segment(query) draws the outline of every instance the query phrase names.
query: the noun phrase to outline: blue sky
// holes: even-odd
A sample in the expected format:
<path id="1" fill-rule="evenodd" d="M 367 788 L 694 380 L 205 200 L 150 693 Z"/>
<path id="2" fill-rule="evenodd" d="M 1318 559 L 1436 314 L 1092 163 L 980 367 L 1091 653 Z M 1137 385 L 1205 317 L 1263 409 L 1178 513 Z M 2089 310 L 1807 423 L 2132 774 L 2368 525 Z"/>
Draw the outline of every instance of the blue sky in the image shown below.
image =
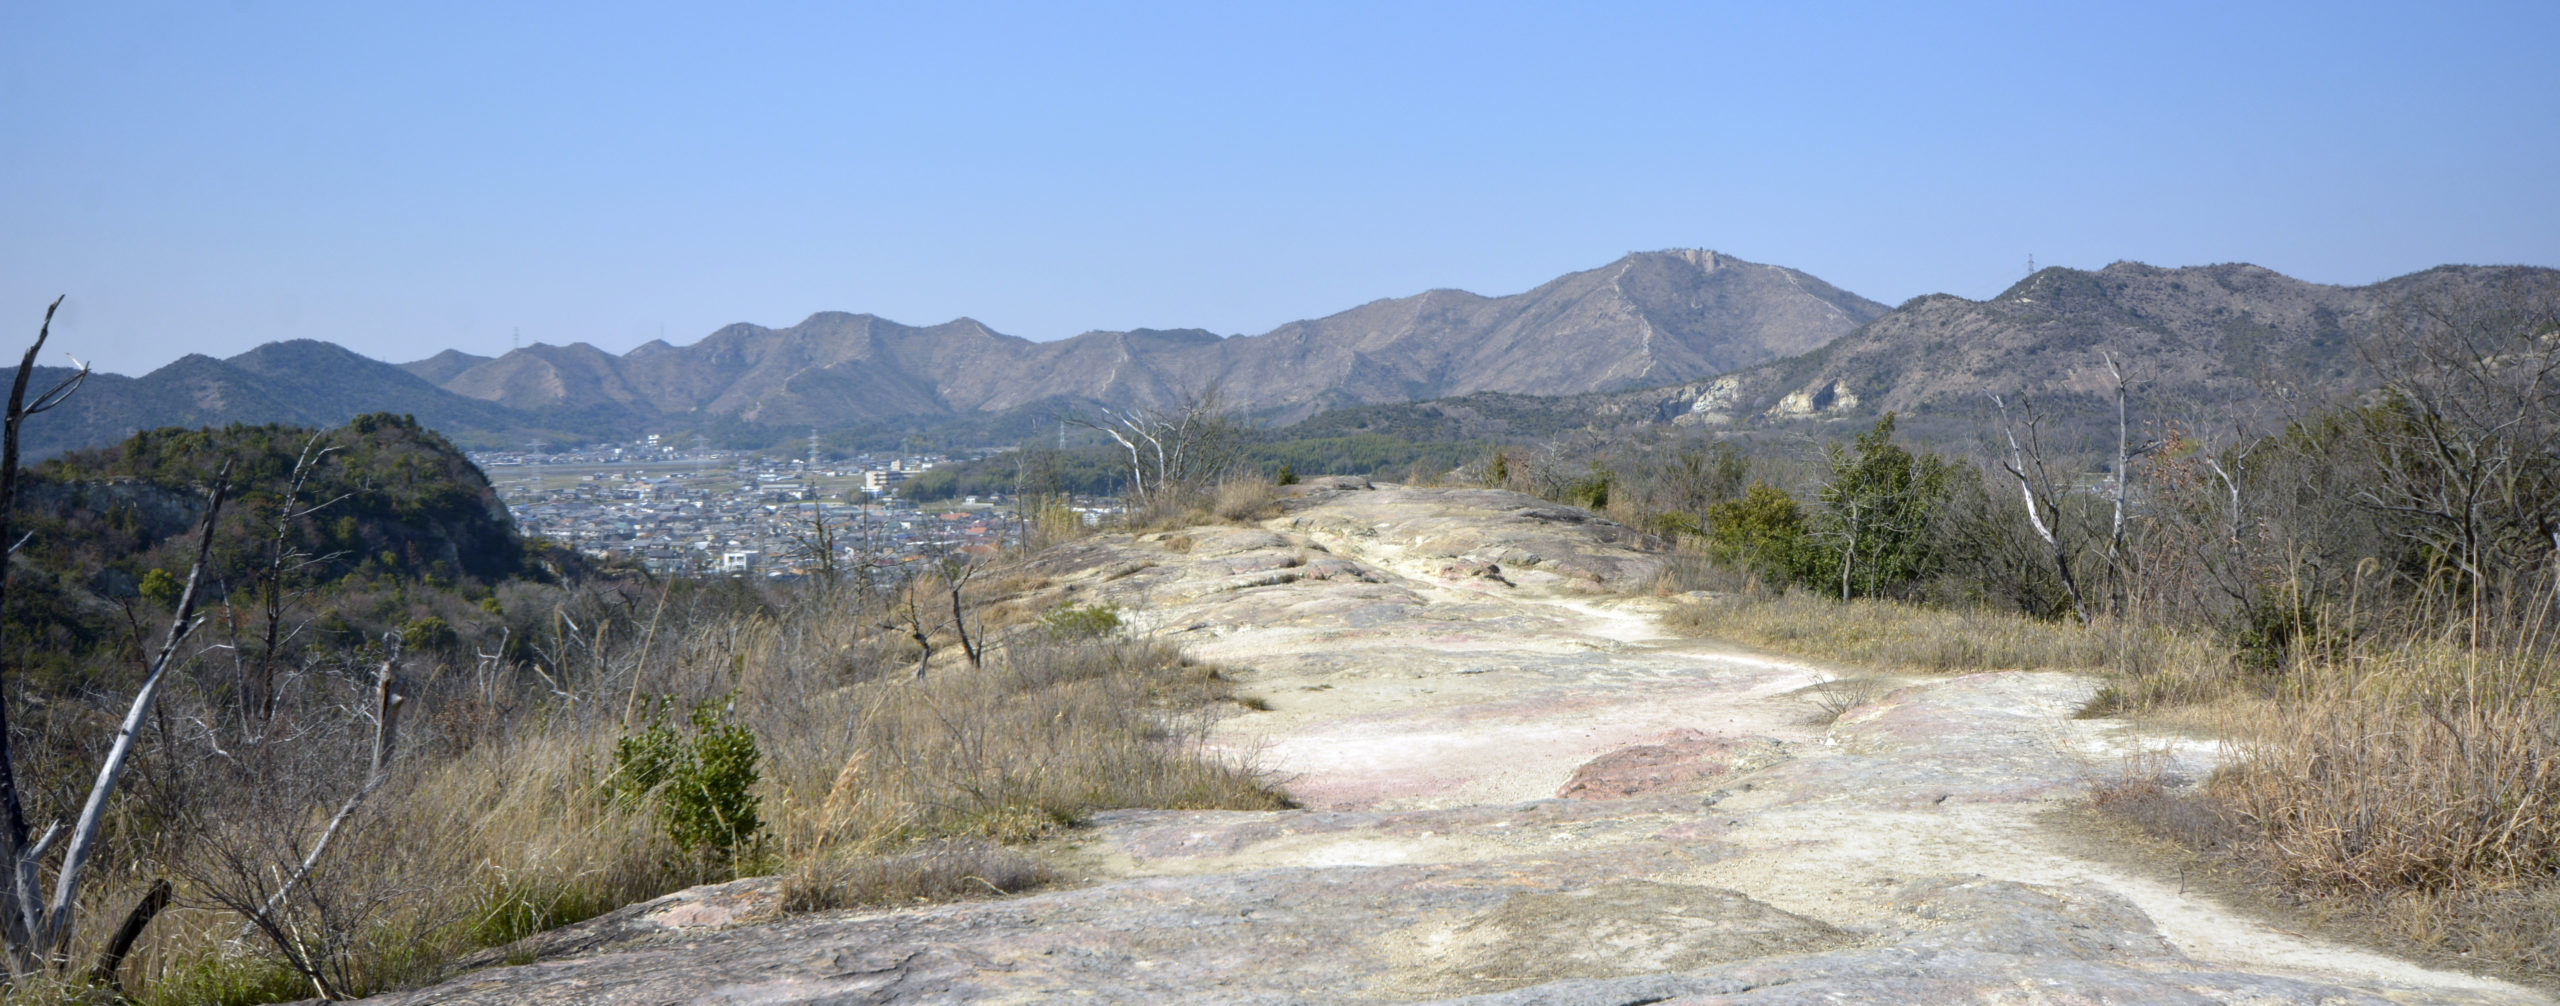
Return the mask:
<path id="1" fill-rule="evenodd" d="M 2560 4 L 1656 4 L 420 5 L 232 3 L 15 5 L 0 8 L 0 331 L 32 331 L 46 300 L 66 293 L 61 348 L 135 374 L 193 350 L 227 356 L 274 338 L 323 338 L 387 360 L 578 339 L 619 351 L 661 334 L 681 344 L 735 320 L 786 326 L 817 310 L 866 311 L 920 325 L 964 315 L 1044 341 L 1095 328 L 1198 326 L 1233 335 L 1438 286 L 1504 294 L 1641 249 L 1698 246 L 1802 269 L 1887 304 L 1938 291 L 1985 298 L 2039 264 L 2254 262 L 2314 281 L 2358 284 L 2447 262 L 2560 264 Z"/>

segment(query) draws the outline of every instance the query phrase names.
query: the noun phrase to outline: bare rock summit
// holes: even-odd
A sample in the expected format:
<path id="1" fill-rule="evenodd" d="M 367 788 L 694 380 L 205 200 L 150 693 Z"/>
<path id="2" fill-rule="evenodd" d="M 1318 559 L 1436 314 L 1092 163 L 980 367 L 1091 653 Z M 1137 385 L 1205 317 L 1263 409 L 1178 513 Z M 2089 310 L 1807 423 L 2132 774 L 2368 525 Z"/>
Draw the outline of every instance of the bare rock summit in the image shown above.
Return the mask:
<path id="1" fill-rule="evenodd" d="M 1230 667 L 1269 708 L 1226 718 L 1214 741 L 1284 779 L 1300 810 L 1103 812 L 1048 850 L 1067 884 L 1007 900 L 771 918 L 750 883 L 677 896 L 527 943 L 514 960 L 381 1003 L 1465 1003 L 1486 1006 L 1857 1003 L 2548 1003 L 2535 991 L 2288 933 L 2147 872 L 2083 857 L 2051 830 L 2054 813 L 2085 804 L 2087 779 L 2149 739 L 2123 722 L 2074 718 L 2098 685 L 2080 674 L 2020 671 L 1903 679 L 1824 726 L 1798 692 L 1834 670 L 1659 633 L 1650 585 L 1663 560 L 1642 536 L 1589 514 L 1505 492 L 1381 486 L 1306 490 L 1265 523 L 1085 539 L 1042 557 L 1059 597 L 1116 602 L 1147 631 Z M 1611 799 L 1556 799 L 1577 778 L 1612 786 Z M 1466 561 L 1499 564 L 1504 578 L 1440 576 Z M 2211 747 L 2188 744 L 2179 770 L 2209 771 Z"/>

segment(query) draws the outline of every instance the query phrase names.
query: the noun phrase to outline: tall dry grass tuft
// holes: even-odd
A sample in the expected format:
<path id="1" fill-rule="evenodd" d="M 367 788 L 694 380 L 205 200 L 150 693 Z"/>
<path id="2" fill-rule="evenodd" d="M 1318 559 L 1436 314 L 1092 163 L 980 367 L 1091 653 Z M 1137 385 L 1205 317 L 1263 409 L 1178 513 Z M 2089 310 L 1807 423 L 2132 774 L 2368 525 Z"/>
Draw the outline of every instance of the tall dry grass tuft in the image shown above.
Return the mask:
<path id="1" fill-rule="evenodd" d="M 1883 599 L 1840 600 L 1795 592 L 1774 596 L 1745 593 L 1676 606 L 1662 618 L 1665 627 L 1685 635 L 1714 637 L 1785 652 L 1883 670 L 1937 673 L 2005 669 L 2125 670 L 2134 678 L 2158 680 L 2160 690 L 2197 687 L 2219 667 L 2213 649 L 2203 642 L 2160 630 L 2103 624 L 2095 628 L 1982 609 L 1952 610 Z"/>
<path id="2" fill-rule="evenodd" d="M 2251 674 L 2249 684 L 2272 697 L 2218 706 L 2214 726 L 2227 740 L 2227 766 L 2197 790 L 2181 791 L 2139 779 L 2098 791 L 2100 808 L 2215 857 L 2257 883 L 2288 891 L 2336 931 L 2549 985 L 2560 978 L 2560 744 L 2560 678 L 2547 591 L 2512 604 L 2457 605 L 2451 618 L 2427 612 L 2355 635 L 2353 611 L 2321 612 L 2293 628 L 2279 669 Z"/>
<path id="3" fill-rule="evenodd" d="M 1210 502 L 1209 511 L 1219 521 L 1238 524 L 1250 524 L 1278 515 L 1278 487 L 1271 478 L 1254 472 L 1229 477 L 1219 483 Z"/>
<path id="4" fill-rule="evenodd" d="M 1755 587 L 1748 573 L 1716 561 L 1701 537 L 1674 532 L 1670 537 L 1670 547 L 1663 555 L 1663 569 L 1647 592 L 1653 595 L 1666 597 L 1700 591 L 1728 594 L 1749 593 Z"/>
<path id="5" fill-rule="evenodd" d="M 2300 661 L 2278 702 L 2232 727 L 2234 764 L 2212 787 L 2254 830 L 2272 864 L 2289 880 L 2315 888 L 2368 894 L 2404 890 L 2455 890 L 2547 883 L 2560 871 L 2560 681 L 2547 652 L 2429 642 L 2393 645 L 2361 644 L 2335 658 Z"/>
<path id="6" fill-rule="evenodd" d="M 1017 500 L 1017 512 L 1022 528 L 1024 550 L 1035 551 L 1077 539 L 1092 533 L 1095 529 L 1084 522 L 1082 514 L 1073 507 L 1071 498 L 1063 495 L 1040 494 Z"/>
<path id="7" fill-rule="evenodd" d="M 1062 640 L 1026 632 L 981 669 L 954 668 L 920 684 L 877 680 L 850 690 L 858 710 L 844 751 L 823 788 L 793 782 L 795 813 L 782 828 L 781 845 L 793 866 L 794 899 L 814 904 L 861 903 L 876 897 L 861 891 L 884 886 L 868 877 L 878 863 L 902 861 L 947 874 L 954 859 L 1023 875 L 984 845 L 950 845 L 953 838 L 1015 842 L 1032 838 L 1095 810 L 1116 807 L 1271 809 L 1284 805 L 1254 771 L 1202 747 L 1208 720 L 1197 711 L 1229 691 L 1216 669 L 1189 661 L 1168 644 L 1118 639 Z M 1006 888 L 981 874 L 989 889 Z"/>

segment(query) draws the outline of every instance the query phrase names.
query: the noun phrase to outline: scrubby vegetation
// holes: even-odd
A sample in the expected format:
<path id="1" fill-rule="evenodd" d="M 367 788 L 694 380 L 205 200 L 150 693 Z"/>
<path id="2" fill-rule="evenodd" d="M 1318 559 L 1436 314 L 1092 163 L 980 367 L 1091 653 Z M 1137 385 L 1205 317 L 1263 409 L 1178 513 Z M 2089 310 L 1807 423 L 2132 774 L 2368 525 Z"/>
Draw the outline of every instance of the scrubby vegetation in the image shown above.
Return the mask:
<path id="1" fill-rule="evenodd" d="M 2209 709 L 2237 755 L 2222 773 L 2192 790 L 2154 779 L 2109 787 L 2105 805 L 2299 900 L 2407 945 L 2548 980 L 2560 979 L 2560 934 L 2547 907 L 2560 901 L 2560 695 L 2552 617 L 2560 574 L 2560 305 L 2522 295 L 2400 306 L 2363 353 L 2380 387 L 2326 404 L 2284 400 L 2263 426 L 2226 414 L 2207 419 L 2141 396 L 2136 366 L 2093 355 L 2088 371 L 2118 389 L 2102 418 L 2122 435 L 2096 451 L 2061 451 L 2040 434 L 2057 418 L 2022 400 L 1985 407 L 1981 449 L 1947 456 L 1897 440 L 1893 415 L 1856 436 L 1785 456 L 1669 436 L 1569 440 L 1489 454 L 1458 476 L 1604 509 L 1622 522 L 1679 538 L 1688 557 L 1663 590 L 1711 589 L 1670 616 L 1675 628 L 1889 670 L 2087 668 L 2108 676 L 2099 711 Z M 2099 424 L 2086 415 L 2066 418 L 2081 433 Z"/>
<path id="2" fill-rule="evenodd" d="M 785 903 L 801 909 L 1020 890 L 1047 875 L 1018 845 L 1102 807 L 1274 807 L 1279 800 L 1250 769 L 1198 746 L 1226 680 L 1165 646 L 1123 637 L 1111 608 L 1027 609 L 998 557 L 939 556 L 902 576 L 768 589 L 739 581 L 655 582 L 518 540 L 482 476 L 441 439 L 403 417 L 367 416 L 331 432 L 272 427 L 151 431 L 115 448 L 69 454 L 26 473 L 13 512 L 27 545 L 13 558 L 1 645 L 16 798 L 35 827 L 76 814 L 128 706 L 142 715 L 120 784 L 109 787 L 66 946 L 13 959 L 13 996 L 188 1003 L 348 997 L 434 980 L 467 955 L 696 883 L 778 873 Z M 182 604 L 202 613 L 147 707 L 132 703 L 145 660 Z M 1250 512 L 1268 501 L 1268 485 L 1205 494 L 1201 506 Z M 139 935 L 127 952 L 108 949 L 126 919 Z M 208 558 L 195 568 L 193 546 L 209 512 Z"/>

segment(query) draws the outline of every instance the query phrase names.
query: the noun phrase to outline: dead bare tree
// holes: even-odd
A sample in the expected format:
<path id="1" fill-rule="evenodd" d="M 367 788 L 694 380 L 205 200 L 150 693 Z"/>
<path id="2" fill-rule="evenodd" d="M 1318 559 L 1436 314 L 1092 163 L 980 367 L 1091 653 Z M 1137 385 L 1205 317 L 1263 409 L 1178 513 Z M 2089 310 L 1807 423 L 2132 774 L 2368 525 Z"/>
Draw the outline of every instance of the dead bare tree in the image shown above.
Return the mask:
<path id="1" fill-rule="evenodd" d="M 5 918 L 0 921 L 10 978 L 16 981 L 66 969 L 78 900 L 89 863 L 97 852 L 104 815 L 130 760 L 138 736 L 183 641 L 197 624 L 194 611 L 232 467 L 227 462 L 213 487 L 193 563 L 166 638 L 137 689 L 80 812 L 64 839 L 49 899 L 42 890 L 42 870 L 56 839 L 66 835 L 58 821 L 30 843 L 8 732 L 5 701 L 0 701 L 0 858 L 7 862 Z M 57 297 L 15 374 L 0 440 L 0 540 L 6 539 L 17 490 L 21 437 L 25 419 L 59 406 L 78 390 L 90 371 L 85 365 L 29 402 L 26 393 L 37 356 L 49 336 L 50 323 L 61 301 Z M 97 967 L 111 970 L 168 896 L 158 887 L 135 908 Z M 5 601 L 6 563 L 0 559 L 0 601 Z"/>
<path id="2" fill-rule="evenodd" d="M 938 575 L 947 593 L 951 615 L 950 623 L 971 668 L 982 667 L 982 640 L 973 637 L 963 596 L 968 584 L 981 569 L 981 565 L 973 554 L 955 544 L 939 543 L 932 547 Z"/>
<path id="3" fill-rule="evenodd" d="M 306 847 L 302 842 L 303 810 L 319 794 L 297 792 L 287 779 L 314 774 L 306 768 L 273 769 L 290 761 L 271 761 L 269 777 L 247 780 L 276 804 L 248 815 L 256 820 L 231 823 L 237 833 L 216 838 L 206 852 L 213 866 L 197 875 L 196 882 L 217 903 L 243 916 L 239 935 L 262 934 L 287 966 L 299 973 L 323 999 L 345 999 L 356 992 L 342 956 L 348 919 L 331 919 L 334 898 L 313 890 L 315 875 L 335 844 L 357 828 L 356 818 L 391 776 L 401 712 L 408 701 L 398 674 L 399 648 L 396 635 L 385 640 L 386 654 L 375 670 L 368 706 L 355 714 L 372 726 L 365 773 Z M 278 853 L 301 849 L 300 857 L 278 860 Z M 302 738 L 306 748 L 316 739 Z"/>
<path id="4" fill-rule="evenodd" d="M 2001 416 L 2000 422 L 2010 450 L 1999 462 L 2018 484 L 2031 528 L 2045 545 L 2080 623 L 2090 623 L 2092 616 L 2073 567 L 2073 554 L 2055 479 L 2050 472 L 2038 430 L 2040 422 L 2029 399 L 2021 395 L 2021 410 L 2025 415 L 2025 439 L 2023 443 L 2002 396 L 1994 394 L 1989 397 Z"/>
<path id="5" fill-rule="evenodd" d="M 63 849 L 50 901 L 43 900 L 38 884 L 42 862 L 61 825 L 52 825 L 32 845 L 24 844 L 22 831 L 4 835 L 14 867 L 9 877 L 13 903 L 6 927 L 13 978 L 26 978 L 48 968 L 58 971 L 66 966 L 77 900 L 87 864 L 96 851 L 104 814 L 130 759 L 138 736 L 183 641 L 196 626 L 195 609 L 231 468 L 227 462 L 214 487 L 193 563 L 166 638 L 138 688 Z M 12 821 L 23 821 L 23 811 L 15 802 L 14 766 L 0 765 L 0 775 L 11 798 L 5 812 Z"/>
<path id="6" fill-rule="evenodd" d="M 2128 499 L 2133 476 L 2132 463 L 2152 452 L 2157 445 L 2148 441 L 2138 445 L 2132 442 L 2128 415 L 2131 381 L 2111 352 L 2102 352 L 2101 356 L 2111 377 L 2117 424 L 2111 492 L 2111 515 L 2105 560 L 2111 584 L 2109 595 L 2111 606 L 2120 613 L 2124 600 L 2133 589 L 2131 578 L 2134 574 L 2126 568 Z"/>
<path id="7" fill-rule="evenodd" d="M 2501 290 L 2489 295 L 2408 302 L 2391 309 L 2377 337 L 2361 347 L 2367 361 L 2384 380 L 2385 402 L 2363 412 L 2353 440 L 2369 456 L 2371 477 L 2352 497 L 2359 505 L 2394 517 L 2403 537 L 2459 572 L 2475 602 L 2505 573 L 2560 559 L 2560 294 L 2547 290 Z"/>
<path id="8" fill-rule="evenodd" d="M 840 523 L 831 523 L 823 502 L 814 502 L 806 518 L 795 522 L 790 534 L 792 545 L 788 557 L 815 565 L 822 588 L 831 589 L 839 585 L 841 577 Z"/>
<path id="9" fill-rule="evenodd" d="M 1171 408 L 1099 409 L 1100 417 L 1068 416 L 1063 421 L 1102 433 L 1119 445 L 1129 456 L 1132 508 L 1159 515 L 1175 511 L 1235 465 L 1244 442 L 1243 427 L 1227 414 L 1220 391 L 1214 386 L 1200 394 L 1187 397 L 1180 406 Z"/>
<path id="10" fill-rule="evenodd" d="M 921 574 L 912 568 L 899 572 L 900 580 L 891 611 L 900 621 L 880 623 L 883 631 L 903 631 L 915 642 L 919 649 L 914 677 L 921 682 L 927 675 L 933 653 L 933 632 L 939 627 L 922 598 Z"/>
<path id="11" fill-rule="evenodd" d="M 11 867 L 7 881 L 11 895 L 0 934 L 7 941 L 10 973 L 14 979 L 35 973 L 45 951 L 37 945 L 41 904 L 35 870 L 46 849 L 41 845 L 30 847 L 21 797 L 16 784 L 15 760 L 5 696 L 0 696 L 0 859 Z M 6 552 L 0 552 L 0 603 L 5 603 L 8 557 L 24 542 L 10 538 L 19 471 L 19 443 L 24 420 L 58 406 L 74 392 L 88 373 L 87 367 L 27 402 L 26 394 L 38 355 L 49 336 L 50 324 L 62 300 L 58 297 L 47 309 L 39 334 L 26 352 L 14 376 L 0 447 L 0 542 L 7 542 Z M 0 683 L 5 683 L 5 667 L 0 667 Z"/>
<path id="12" fill-rule="evenodd" d="M 337 559 L 340 553 L 316 554 L 303 551 L 293 541 L 294 525 L 351 496 L 347 493 L 307 506 L 301 502 L 317 465 L 339 448 L 320 446 L 327 434 L 315 432 L 304 443 L 282 497 L 275 505 L 266 561 L 256 580 L 261 628 L 256 659 L 242 658 L 234 630 L 233 657 L 241 665 L 239 697 L 243 734 L 253 741 L 275 714 L 279 690 L 276 684 L 278 658 L 303 628 L 286 624 L 303 594 L 291 588 L 291 581 L 309 567 Z"/>
<path id="13" fill-rule="evenodd" d="M 936 635 L 947 629 L 952 632 L 972 668 L 983 666 L 984 645 L 983 634 L 972 629 L 965 595 L 969 583 L 983 568 L 977 557 L 955 542 L 933 541 L 923 544 L 924 557 L 902 569 L 888 608 L 893 621 L 879 623 L 880 630 L 902 633 L 918 645 L 915 679 L 922 680 L 928 674 Z M 947 598 L 949 615 L 939 615 L 935 609 Z"/>

